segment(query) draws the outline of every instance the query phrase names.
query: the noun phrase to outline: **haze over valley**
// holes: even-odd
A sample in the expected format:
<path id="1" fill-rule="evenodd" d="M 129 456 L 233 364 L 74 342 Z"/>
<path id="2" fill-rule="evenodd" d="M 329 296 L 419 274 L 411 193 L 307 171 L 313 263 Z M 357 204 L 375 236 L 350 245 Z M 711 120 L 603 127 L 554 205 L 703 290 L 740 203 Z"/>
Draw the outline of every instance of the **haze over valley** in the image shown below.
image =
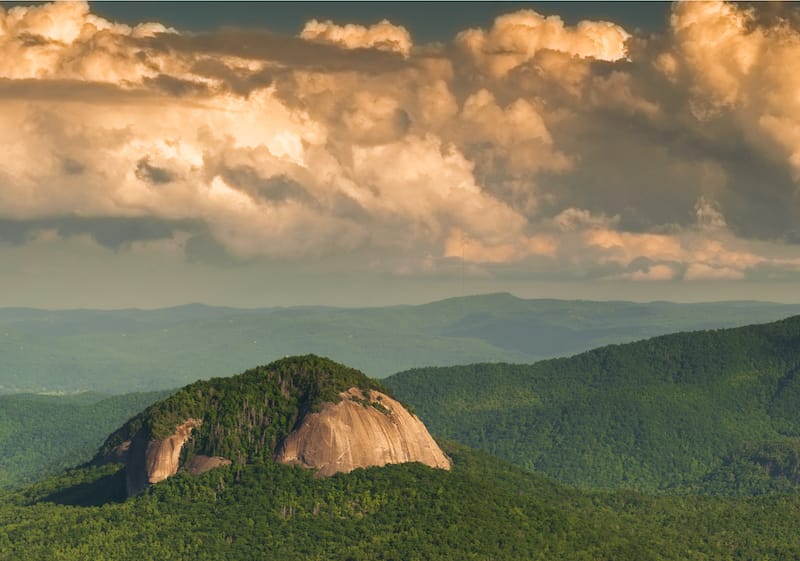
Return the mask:
<path id="1" fill-rule="evenodd" d="M 36 392 L 63 393 L 86 391 L 117 393 L 171 389 L 198 379 L 227 375 L 292 354 L 316 353 L 350 364 L 380 378 L 414 367 L 443 366 L 481 362 L 529 363 L 539 359 L 569 355 L 609 343 L 620 343 L 676 331 L 734 326 L 779 319 L 800 311 L 800 305 L 753 302 L 727 302 L 694 304 L 526 300 L 507 294 L 489 294 L 434 302 L 418 306 L 350 309 L 315 307 L 260 309 L 219 308 L 195 305 L 155 310 L 64 310 L 0 309 L 0 349 L 4 359 L 0 367 L 0 393 Z"/>

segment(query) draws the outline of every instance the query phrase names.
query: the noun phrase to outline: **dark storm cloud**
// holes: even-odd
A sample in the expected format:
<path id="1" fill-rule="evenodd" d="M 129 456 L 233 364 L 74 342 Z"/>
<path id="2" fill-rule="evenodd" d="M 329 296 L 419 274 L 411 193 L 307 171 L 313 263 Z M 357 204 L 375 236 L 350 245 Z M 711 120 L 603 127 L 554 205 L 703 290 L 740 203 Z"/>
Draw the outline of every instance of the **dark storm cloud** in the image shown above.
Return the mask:
<path id="1" fill-rule="evenodd" d="M 204 228 L 199 222 L 192 220 L 170 220 L 150 217 L 75 217 L 71 216 L 30 220 L 18 220 L 0 219 L 0 241 L 14 245 L 22 245 L 33 239 L 40 231 L 55 230 L 61 238 L 67 238 L 80 235 L 88 235 L 100 245 L 109 249 L 118 250 L 138 241 L 152 241 L 172 238 L 179 231 L 192 232 Z"/>
<path id="2" fill-rule="evenodd" d="M 313 203 L 316 201 L 300 183 L 283 174 L 269 177 L 264 177 L 251 167 L 242 165 L 222 168 L 219 173 L 231 186 L 243 191 L 255 198 L 264 202 L 279 203 L 291 200 Z"/>
<path id="3" fill-rule="evenodd" d="M 141 103 L 156 98 L 152 91 L 140 88 L 129 88 L 105 82 L 89 82 L 81 80 L 55 79 L 9 79 L 0 77 L 0 100 L 49 101 L 87 103 L 134 103 Z"/>
<path id="4" fill-rule="evenodd" d="M 77 175 L 81 175 L 86 169 L 85 165 L 78 161 L 74 159 L 69 158 L 65 158 L 62 163 L 62 167 L 65 173 L 73 176 Z"/>
<path id="5" fill-rule="evenodd" d="M 175 176 L 167 170 L 150 164 L 149 160 L 146 156 L 138 161 L 135 170 L 135 174 L 137 178 L 148 183 L 158 185 L 166 184 L 175 180 Z"/>
<path id="6" fill-rule="evenodd" d="M 0 219 L 0 242 L 13 245 L 21 245 L 29 241 L 34 235 L 37 229 L 32 223 L 5 219 Z"/>
<path id="7" fill-rule="evenodd" d="M 169 220 L 152 217 L 105 217 L 89 218 L 68 217 L 51 221 L 51 223 L 62 237 L 68 237 L 83 234 L 88 234 L 99 244 L 105 247 L 116 250 L 138 241 L 151 241 L 170 238 L 178 231 L 190 231 L 197 228 L 197 222 L 185 220 Z"/>
<path id="8" fill-rule="evenodd" d="M 143 81 L 145 85 L 165 93 L 172 96 L 180 97 L 190 95 L 208 95 L 210 91 L 209 85 L 197 81 L 177 78 L 166 74 L 159 74 L 153 78 L 145 78 Z"/>
<path id="9" fill-rule="evenodd" d="M 392 73 L 404 68 L 408 65 L 400 55 L 371 49 L 344 49 L 336 46 L 311 42 L 301 39 L 267 32 L 237 29 L 224 29 L 218 32 L 198 34 L 161 34 L 148 38 L 139 39 L 138 43 L 141 48 L 164 54 L 172 52 L 192 56 L 234 56 L 297 68 L 316 69 L 327 72 L 340 72 L 351 71 L 378 74 Z"/>
<path id="10" fill-rule="evenodd" d="M 253 90 L 269 86 L 273 81 L 274 70 L 268 69 L 253 71 L 232 68 L 221 61 L 212 57 L 205 57 L 195 62 L 190 71 L 197 75 L 217 80 L 226 85 L 229 90 L 237 95 L 246 96 Z"/>

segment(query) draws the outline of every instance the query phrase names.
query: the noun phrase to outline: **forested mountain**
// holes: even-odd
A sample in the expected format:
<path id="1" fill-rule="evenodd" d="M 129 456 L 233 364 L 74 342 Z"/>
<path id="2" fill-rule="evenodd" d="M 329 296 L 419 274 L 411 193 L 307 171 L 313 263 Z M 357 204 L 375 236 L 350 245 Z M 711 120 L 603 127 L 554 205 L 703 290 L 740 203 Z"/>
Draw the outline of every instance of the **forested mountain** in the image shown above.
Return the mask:
<path id="1" fill-rule="evenodd" d="M 240 470 L 247 465 L 277 461 L 282 463 L 299 464 L 315 470 L 318 478 L 359 468 L 395 463 L 416 462 L 448 470 L 451 464 L 421 422 L 400 403 L 393 399 L 380 384 L 359 371 L 315 355 L 285 358 L 229 378 L 215 378 L 190 384 L 132 418 L 106 440 L 92 463 L 125 463 L 126 495 L 133 496 L 181 471 L 198 474 L 222 465 L 232 465 Z"/>
<path id="2" fill-rule="evenodd" d="M 134 425 L 154 436 L 168 434 L 186 413 L 217 421 L 232 429 L 221 446 L 241 450 L 246 459 L 193 476 L 186 469 L 128 499 L 124 491 L 125 467 L 119 462 L 85 465 L 0 497 L 0 559 L 22 561 L 47 559 L 115 561 L 210 560 L 409 560 L 493 559 L 645 561 L 649 560 L 764 559 L 790 560 L 800 557 L 796 528 L 800 497 L 797 493 L 745 499 L 686 496 L 647 496 L 629 492 L 602 493 L 571 489 L 455 443 L 442 443 L 452 463 L 452 470 L 434 469 L 416 462 L 366 468 L 319 479 L 311 469 L 280 463 L 254 452 L 249 426 L 230 412 L 248 411 L 249 392 L 263 384 L 280 389 L 281 397 L 267 393 L 267 405 L 273 400 L 311 410 L 344 386 L 375 384 L 354 371 L 315 357 L 301 357 L 250 370 L 241 377 L 195 384 L 148 408 L 108 441 L 109 446 Z M 265 426 L 288 427 L 285 410 L 279 406 Z M 357 405 L 369 411 L 372 403 Z"/>
<path id="3" fill-rule="evenodd" d="M 531 365 L 487 364 L 411 370 L 383 380 L 396 395 L 413 405 L 434 434 L 460 441 L 572 485 L 596 488 L 628 488 L 651 491 L 700 491 L 727 494 L 753 494 L 797 488 L 800 459 L 800 316 L 773 323 L 739 328 L 674 334 L 628 344 L 607 346 L 567 358 L 542 361 Z"/>
<path id="4" fill-rule="evenodd" d="M 414 367 L 505 361 L 521 363 L 579 352 L 605 344 L 623 342 L 681 330 L 740 325 L 783 318 L 800 311 L 797 305 L 744 302 L 693 304 L 526 300 L 505 293 L 450 299 L 419 306 L 357 309 L 311 308 L 307 307 L 246 310 L 192 305 L 151 311 L 135 310 L 99 311 L 86 310 L 52 311 L 21 309 L 0 309 L 0 393 L 91 390 L 112 394 L 179 387 L 194 380 L 239 373 L 254 364 L 263 364 L 287 355 L 313 353 L 328 356 L 380 377 Z"/>
<path id="5" fill-rule="evenodd" d="M 423 416 L 434 434 L 457 439 L 568 483 L 590 487 L 732 494 L 750 494 L 795 489 L 800 462 L 796 407 L 798 390 L 796 352 L 800 346 L 792 334 L 797 318 L 774 324 L 731 330 L 679 334 L 626 345 L 605 347 L 574 357 L 528 365 L 484 364 L 442 369 L 420 369 L 385 379 L 385 383 Z M 95 393 L 75 396 L 5 396 L 0 399 L 0 486 L 14 485 L 89 459 L 102 438 L 133 413 L 159 398 L 158 394 L 121 396 L 102 402 Z"/>
<path id="6" fill-rule="evenodd" d="M 453 471 L 436 470 L 414 463 L 359 470 L 318 480 L 306 469 L 273 463 L 248 466 L 240 470 L 225 466 L 198 476 L 178 475 L 131 499 L 84 507 L 93 480 L 113 479 L 113 466 L 75 471 L 25 490 L 0 497 L 0 552 L 7 560 L 22 561 L 58 560 L 157 561 L 180 559 L 184 561 L 351 560 L 458 560 L 462 559 L 600 561 L 680 561 L 722 559 L 749 561 L 755 559 L 795 560 L 800 557 L 796 523 L 800 510 L 800 497 L 796 494 L 744 499 L 701 497 L 655 497 L 629 493 L 593 493 L 569 489 L 485 455 L 451 444 L 444 448 L 453 461 Z"/>

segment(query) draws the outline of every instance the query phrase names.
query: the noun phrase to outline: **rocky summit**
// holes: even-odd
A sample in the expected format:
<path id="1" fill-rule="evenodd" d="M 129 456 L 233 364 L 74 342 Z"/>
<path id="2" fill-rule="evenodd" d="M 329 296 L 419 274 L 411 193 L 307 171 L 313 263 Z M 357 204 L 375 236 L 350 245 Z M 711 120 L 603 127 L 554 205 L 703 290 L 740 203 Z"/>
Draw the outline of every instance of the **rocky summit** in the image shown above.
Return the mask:
<path id="1" fill-rule="evenodd" d="M 97 463 L 124 462 L 127 493 L 132 496 L 181 471 L 197 474 L 222 465 L 275 461 L 299 465 L 316 470 L 316 476 L 323 477 L 359 468 L 417 461 L 434 468 L 450 469 L 450 462 L 420 420 L 375 381 L 358 371 L 313 355 L 283 359 L 230 378 L 216 378 L 189 385 L 134 417 L 109 437 L 95 459 Z"/>
<path id="2" fill-rule="evenodd" d="M 397 401 L 382 392 L 374 391 L 363 391 L 354 387 L 341 394 L 339 403 L 325 403 L 320 413 L 311 413 L 305 416 L 300 424 L 285 440 L 275 457 L 281 463 L 295 463 L 317 469 L 317 476 L 328 476 L 338 472 L 349 472 L 356 468 L 417 461 L 435 468 L 450 469 L 450 462 L 430 435 L 422 422 Z"/>

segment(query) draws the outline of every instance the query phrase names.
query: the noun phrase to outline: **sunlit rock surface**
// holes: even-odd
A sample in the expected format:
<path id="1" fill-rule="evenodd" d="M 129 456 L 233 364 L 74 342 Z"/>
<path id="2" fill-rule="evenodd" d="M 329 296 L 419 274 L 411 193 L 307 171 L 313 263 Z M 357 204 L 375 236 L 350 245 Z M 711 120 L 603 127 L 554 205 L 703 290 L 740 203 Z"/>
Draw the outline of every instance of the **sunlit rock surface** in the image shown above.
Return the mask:
<path id="1" fill-rule="evenodd" d="M 174 433 L 165 439 L 148 441 L 137 435 L 133 440 L 128 451 L 126 467 L 126 482 L 128 495 L 132 496 L 141 493 L 147 486 L 163 480 L 177 473 L 179 468 L 181 450 L 183 446 L 190 437 L 193 429 L 202 423 L 197 419 L 188 419 L 177 427 Z"/>
<path id="2" fill-rule="evenodd" d="M 287 437 L 275 457 L 279 462 L 297 464 L 317 469 L 317 476 L 324 477 L 339 472 L 347 472 L 360 467 L 381 466 L 394 463 L 419 462 L 435 468 L 450 469 L 450 462 L 419 419 L 407 411 L 399 402 L 378 391 L 371 391 L 368 396 L 356 387 L 340 394 L 343 399 L 338 403 L 325 403 L 321 412 L 307 414 L 298 428 Z"/>

